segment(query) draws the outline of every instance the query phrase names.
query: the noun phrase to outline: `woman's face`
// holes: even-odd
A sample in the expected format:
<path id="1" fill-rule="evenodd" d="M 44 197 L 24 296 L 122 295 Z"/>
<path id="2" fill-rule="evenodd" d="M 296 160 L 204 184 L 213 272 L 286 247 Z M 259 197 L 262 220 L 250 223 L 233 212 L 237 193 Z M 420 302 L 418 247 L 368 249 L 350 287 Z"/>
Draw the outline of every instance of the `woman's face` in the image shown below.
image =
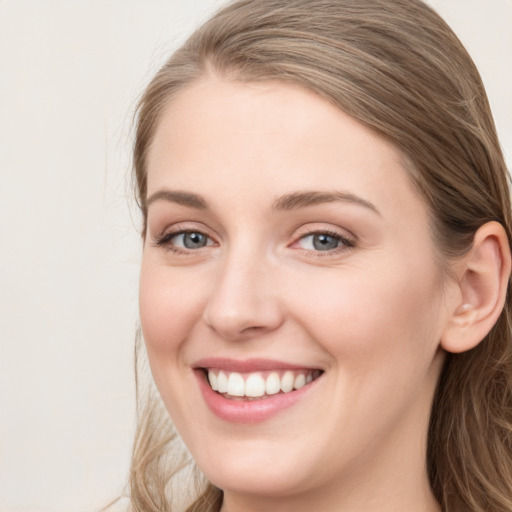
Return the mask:
<path id="1" fill-rule="evenodd" d="M 213 483 L 234 495 L 286 496 L 348 491 L 362 494 L 367 483 L 391 487 L 394 480 L 418 486 L 418 473 L 424 476 L 426 432 L 430 405 L 443 358 L 438 345 L 451 311 L 450 288 L 439 267 L 425 204 L 412 187 L 398 150 L 316 95 L 297 87 L 280 83 L 238 84 L 211 79 L 192 85 L 173 100 L 164 113 L 148 155 L 148 215 L 140 282 L 140 313 L 150 364 L 158 388 L 176 427 L 201 468 Z M 214 389 L 207 382 L 209 371 Z"/>

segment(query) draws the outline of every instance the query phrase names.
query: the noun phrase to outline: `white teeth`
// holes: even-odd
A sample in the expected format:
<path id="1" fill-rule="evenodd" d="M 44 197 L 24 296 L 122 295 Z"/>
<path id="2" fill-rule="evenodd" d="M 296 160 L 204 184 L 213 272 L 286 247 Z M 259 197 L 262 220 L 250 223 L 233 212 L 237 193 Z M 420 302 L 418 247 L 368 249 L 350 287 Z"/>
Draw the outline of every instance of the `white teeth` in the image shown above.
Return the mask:
<path id="1" fill-rule="evenodd" d="M 306 382 L 306 378 L 304 374 L 298 374 L 295 378 L 294 383 L 293 385 L 294 389 L 299 389 L 305 386 Z"/>
<path id="2" fill-rule="evenodd" d="M 302 388 L 320 376 L 322 372 L 318 370 L 313 371 L 309 370 L 295 371 L 288 370 L 281 374 L 275 371 L 266 374 L 266 378 L 259 372 L 244 374 L 236 372 L 228 372 L 221 370 L 210 369 L 207 373 L 211 389 L 221 394 L 226 394 L 235 397 L 246 397 L 255 399 L 280 393 L 288 393 Z"/>
<path id="3" fill-rule="evenodd" d="M 281 389 L 281 384 L 279 374 L 276 372 L 272 372 L 267 378 L 265 384 L 265 388 L 266 394 L 271 395 L 279 393 Z"/>
<path id="4" fill-rule="evenodd" d="M 222 371 L 220 371 L 218 375 L 217 382 L 217 387 L 218 387 L 217 391 L 220 393 L 226 393 L 228 389 L 228 379 L 226 374 Z"/>
<path id="5" fill-rule="evenodd" d="M 293 372 L 289 371 L 286 371 L 281 380 L 281 390 L 285 393 L 290 392 L 293 388 L 294 380 L 294 376 Z"/>
<path id="6" fill-rule="evenodd" d="M 260 374 L 251 374 L 245 382 L 245 396 L 252 397 L 260 397 L 264 395 L 266 386 L 265 385 L 265 381 Z"/>
<path id="7" fill-rule="evenodd" d="M 218 379 L 214 372 L 211 370 L 209 370 L 208 373 L 208 379 L 211 387 L 214 391 L 218 391 Z"/>
<path id="8" fill-rule="evenodd" d="M 229 375 L 227 386 L 227 393 L 232 396 L 244 396 L 245 392 L 245 383 L 243 377 L 238 373 L 234 372 Z"/>

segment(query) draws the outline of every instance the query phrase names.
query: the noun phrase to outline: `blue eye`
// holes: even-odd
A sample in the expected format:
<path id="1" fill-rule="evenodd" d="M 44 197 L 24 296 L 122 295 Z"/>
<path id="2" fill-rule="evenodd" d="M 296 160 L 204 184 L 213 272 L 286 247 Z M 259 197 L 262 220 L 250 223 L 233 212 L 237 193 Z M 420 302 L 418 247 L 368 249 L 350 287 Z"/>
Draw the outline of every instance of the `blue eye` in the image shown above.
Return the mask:
<path id="1" fill-rule="evenodd" d="M 214 241 L 205 234 L 199 231 L 189 231 L 169 232 L 161 236 L 154 239 L 155 246 L 164 247 L 169 250 L 176 252 L 194 251 L 209 246 L 214 245 Z"/>
<path id="2" fill-rule="evenodd" d="M 323 252 L 336 250 L 342 247 L 350 247 L 354 245 L 351 242 L 338 234 L 320 233 L 313 233 L 302 237 L 297 244 L 303 249 L 314 251 L 323 251 Z"/>
<path id="3" fill-rule="evenodd" d="M 212 241 L 204 233 L 191 231 L 189 232 L 184 232 L 176 234 L 169 238 L 169 242 L 176 247 L 188 249 L 198 249 L 212 244 Z"/>

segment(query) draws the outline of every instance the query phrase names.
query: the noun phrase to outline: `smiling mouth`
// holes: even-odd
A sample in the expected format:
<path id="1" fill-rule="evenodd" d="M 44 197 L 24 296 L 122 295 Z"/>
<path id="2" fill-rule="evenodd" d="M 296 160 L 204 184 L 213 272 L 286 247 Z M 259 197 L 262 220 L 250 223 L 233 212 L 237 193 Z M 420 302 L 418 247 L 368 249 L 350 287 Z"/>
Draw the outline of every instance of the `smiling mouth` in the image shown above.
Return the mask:
<path id="1" fill-rule="evenodd" d="M 312 370 L 308 369 L 296 370 L 268 371 L 250 372 L 246 373 L 234 372 L 212 368 L 203 368 L 207 380 L 212 390 L 228 399 L 248 401 L 266 399 L 279 394 L 287 394 L 302 388 L 310 384 L 321 376 L 324 371 L 316 369 Z"/>

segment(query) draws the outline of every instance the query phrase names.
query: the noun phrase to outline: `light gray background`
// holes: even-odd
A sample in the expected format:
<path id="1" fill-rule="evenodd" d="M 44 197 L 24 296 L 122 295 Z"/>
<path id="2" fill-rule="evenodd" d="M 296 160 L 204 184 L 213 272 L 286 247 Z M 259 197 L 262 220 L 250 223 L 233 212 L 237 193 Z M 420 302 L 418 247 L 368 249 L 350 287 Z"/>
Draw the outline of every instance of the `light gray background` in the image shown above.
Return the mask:
<path id="1" fill-rule="evenodd" d="M 0 512 L 86 512 L 96 510 L 120 492 L 125 482 L 134 427 L 134 398 L 132 360 L 134 331 L 137 319 L 137 277 L 140 254 L 137 211 L 130 199 L 129 181 L 131 116 L 137 96 L 172 48 L 219 4 L 220 0 L 0 0 L 0 381 Z M 445 17 L 471 52 L 484 78 L 509 166 L 512 158 L 512 67 L 509 62 L 512 48 L 512 0 L 431 0 L 431 4 Z"/>

